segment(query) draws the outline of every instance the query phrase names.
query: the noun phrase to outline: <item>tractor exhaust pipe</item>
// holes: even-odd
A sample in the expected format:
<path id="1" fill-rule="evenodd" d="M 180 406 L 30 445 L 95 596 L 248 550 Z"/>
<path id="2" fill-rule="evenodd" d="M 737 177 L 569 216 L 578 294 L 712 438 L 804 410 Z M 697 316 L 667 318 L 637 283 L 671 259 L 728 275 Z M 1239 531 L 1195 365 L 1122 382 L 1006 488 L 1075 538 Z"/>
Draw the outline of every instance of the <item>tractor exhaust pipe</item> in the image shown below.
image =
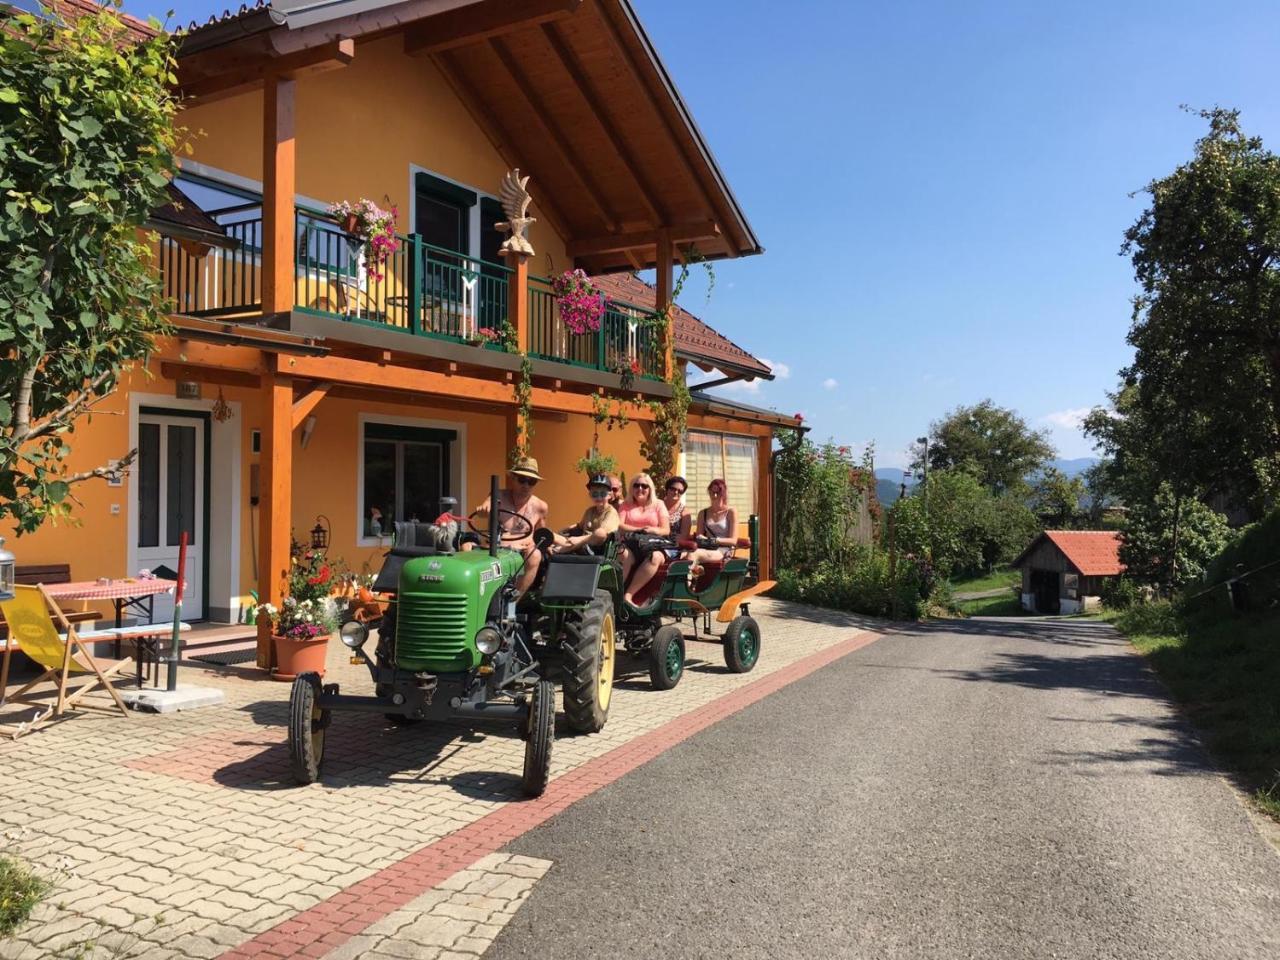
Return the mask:
<path id="1" fill-rule="evenodd" d="M 491 475 L 489 503 L 490 503 L 489 520 L 489 550 L 491 557 L 496 557 L 498 552 L 499 532 L 499 512 L 500 508 L 498 479 L 497 475 Z"/>

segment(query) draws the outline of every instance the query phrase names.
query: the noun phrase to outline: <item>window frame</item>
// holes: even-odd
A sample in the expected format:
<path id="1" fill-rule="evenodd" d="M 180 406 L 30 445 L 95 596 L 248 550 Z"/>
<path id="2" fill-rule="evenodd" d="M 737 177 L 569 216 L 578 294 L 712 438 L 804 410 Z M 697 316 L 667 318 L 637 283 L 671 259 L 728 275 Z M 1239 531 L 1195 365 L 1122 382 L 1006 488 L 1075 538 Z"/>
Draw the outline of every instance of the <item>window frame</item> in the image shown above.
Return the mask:
<path id="1" fill-rule="evenodd" d="M 759 436 L 706 429 L 694 427 L 686 430 L 683 438 L 679 462 L 679 474 L 687 479 L 689 475 L 688 463 L 685 454 L 691 436 L 718 439 L 720 446 L 720 471 L 718 477 L 728 480 L 726 476 L 726 440 L 737 441 L 752 445 L 755 474 L 752 481 L 753 501 L 744 512 L 742 503 L 737 499 L 730 488 L 730 505 L 737 513 L 739 527 L 746 525 L 750 515 L 761 515 L 760 504 L 762 493 L 759 474 L 760 467 Z M 699 496 L 705 499 L 706 494 L 705 485 L 699 492 Z M 691 513 L 696 518 L 701 505 Z M 689 508 L 687 493 L 685 508 Z M 691 484 L 689 491 L 695 489 Z"/>
<path id="2" fill-rule="evenodd" d="M 466 424 L 462 422 L 361 413 L 358 417 L 358 428 L 356 432 L 356 497 L 354 507 L 356 547 L 386 547 L 392 539 L 395 527 L 390 527 L 379 537 L 366 536 L 364 532 L 365 464 L 366 424 L 420 429 L 453 431 L 455 436 L 448 449 L 448 487 L 451 494 L 458 498 L 460 512 L 467 513 L 466 500 L 466 469 L 467 433 Z M 398 491 L 403 480 L 400 474 L 403 468 L 403 459 L 398 452 L 396 463 Z"/>

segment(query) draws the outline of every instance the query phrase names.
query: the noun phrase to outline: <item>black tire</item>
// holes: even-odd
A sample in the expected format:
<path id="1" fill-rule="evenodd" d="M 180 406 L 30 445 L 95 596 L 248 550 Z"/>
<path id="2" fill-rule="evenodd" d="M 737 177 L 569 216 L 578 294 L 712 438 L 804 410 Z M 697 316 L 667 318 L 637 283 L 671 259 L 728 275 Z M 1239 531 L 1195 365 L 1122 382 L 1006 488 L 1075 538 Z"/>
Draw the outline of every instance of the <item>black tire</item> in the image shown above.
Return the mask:
<path id="1" fill-rule="evenodd" d="M 724 656 L 727 667 L 732 673 L 743 673 L 750 672 L 758 662 L 761 644 L 759 624 L 750 616 L 740 615 L 731 622 L 724 636 Z"/>
<path id="2" fill-rule="evenodd" d="M 534 690 L 531 702 L 527 730 L 527 738 L 522 783 L 522 789 L 525 796 L 532 798 L 540 796 L 545 790 L 549 780 L 551 757 L 554 738 L 555 688 L 551 681 L 540 680 Z"/>
<path id="3" fill-rule="evenodd" d="M 677 685 L 684 672 L 685 656 L 685 643 L 681 629 L 673 624 L 658 628 L 654 636 L 649 651 L 649 668 L 651 683 L 654 688 L 660 690 L 669 690 Z"/>
<path id="4" fill-rule="evenodd" d="M 593 601 L 580 610 L 571 611 L 565 615 L 563 643 L 571 649 L 563 649 L 563 699 L 568 726 L 578 733 L 594 733 L 602 729 L 606 723 L 611 699 L 616 653 L 616 634 L 612 597 L 606 590 L 597 590 Z"/>
<path id="5" fill-rule="evenodd" d="M 313 672 L 299 675 L 294 680 L 291 691 L 288 737 L 291 771 L 297 783 L 304 785 L 314 783 L 319 779 L 325 744 L 325 734 L 330 718 L 330 711 L 316 706 L 321 689 L 319 676 Z"/>
<path id="6" fill-rule="evenodd" d="M 391 669 L 394 665 L 394 638 L 398 604 L 394 602 L 387 604 L 378 630 L 378 639 L 375 651 L 375 664 L 380 669 Z M 393 688 L 387 683 L 380 683 L 375 685 L 375 694 L 380 697 L 390 698 Z"/>

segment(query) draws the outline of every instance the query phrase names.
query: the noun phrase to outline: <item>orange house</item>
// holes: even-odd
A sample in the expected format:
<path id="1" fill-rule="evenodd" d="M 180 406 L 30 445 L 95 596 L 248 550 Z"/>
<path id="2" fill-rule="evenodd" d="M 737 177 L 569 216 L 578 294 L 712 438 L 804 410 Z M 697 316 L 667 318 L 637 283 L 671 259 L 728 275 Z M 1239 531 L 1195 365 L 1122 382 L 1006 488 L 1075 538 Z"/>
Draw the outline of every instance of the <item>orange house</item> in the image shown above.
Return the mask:
<path id="1" fill-rule="evenodd" d="M 179 46 L 180 122 L 193 134 L 168 206 L 155 212 L 157 267 L 175 307 L 173 333 L 76 432 L 75 464 L 96 465 L 136 447 L 138 459 L 122 482 L 84 484 L 76 525 L 49 526 L 11 543 L 22 564 L 73 562 L 72 577 L 122 576 L 175 561 L 181 531 L 192 540 L 185 610 L 192 618 L 234 623 L 253 598 L 278 600 L 292 537 L 305 541 L 317 525 L 327 531 L 329 550 L 356 570 L 376 570 L 394 519 L 433 518 L 444 494 L 474 508 L 521 437 L 540 462 L 553 523 L 567 526 L 586 503 L 575 463 L 595 445 L 630 475 L 644 467 L 639 448 L 655 417 L 647 401 L 669 398 L 672 370 L 716 370 L 715 381 L 772 376 L 765 364 L 679 309 L 669 339 L 655 321 L 680 260 L 752 256 L 762 249 L 628 0 L 340 0 L 319 6 L 260 0 L 258 5 L 187 29 Z M 771 563 L 770 466 L 772 430 L 794 420 L 695 391 L 679 466 L 690 478 L 690 506 L 700 506 L 708 474 L 727 475 L 739 514 L 760 516 L 762 563 Z M 548 278 L 579 266 L 595 276 L 611 298 L 598 333 L 575 334 L 564 325 Z M 330 207 L 362 198 L 398 211 L 396 248 L 381 261 L 348 233 Z M 501 183 L 515 169 L 529 181 L 532 252 L 503 252 Z M 600 396 L 628 412 L 627 425 L 602 431 L 592 417 Z M 508 323 L 516 339 L 510 350 L 489 342 Z M 656 269 L 654 287 L 629 273 Z"/>

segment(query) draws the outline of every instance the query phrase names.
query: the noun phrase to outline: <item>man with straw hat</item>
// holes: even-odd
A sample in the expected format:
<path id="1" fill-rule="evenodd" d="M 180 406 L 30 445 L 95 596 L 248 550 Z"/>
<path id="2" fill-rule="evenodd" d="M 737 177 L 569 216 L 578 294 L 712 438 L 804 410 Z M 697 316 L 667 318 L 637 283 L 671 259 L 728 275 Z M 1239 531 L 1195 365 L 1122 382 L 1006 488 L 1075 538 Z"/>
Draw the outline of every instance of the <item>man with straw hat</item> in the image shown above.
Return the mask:
<path id="1" fill-rule="evenodd" d="M 504 539 L 502 545 L 521 552 L 526 560 L 516 583 L 517 595 L 523 595 L 535 581 L 541 562 L 541 553 L 534 547 L 533 532 L 546 525 L 548 506 L 545 501 L 533 495 L 533 489 L 541 479 L 536 458 L 524 457 L 518 460 L 508 472 L 507 487 L 499 493 L 499 519 L 500 535 L 513 536 L 521 533 L 520 539 Z M 480 528 L 487 524 L 491 505 L 488 496 L 472 515 L 473 522 Z"/>

